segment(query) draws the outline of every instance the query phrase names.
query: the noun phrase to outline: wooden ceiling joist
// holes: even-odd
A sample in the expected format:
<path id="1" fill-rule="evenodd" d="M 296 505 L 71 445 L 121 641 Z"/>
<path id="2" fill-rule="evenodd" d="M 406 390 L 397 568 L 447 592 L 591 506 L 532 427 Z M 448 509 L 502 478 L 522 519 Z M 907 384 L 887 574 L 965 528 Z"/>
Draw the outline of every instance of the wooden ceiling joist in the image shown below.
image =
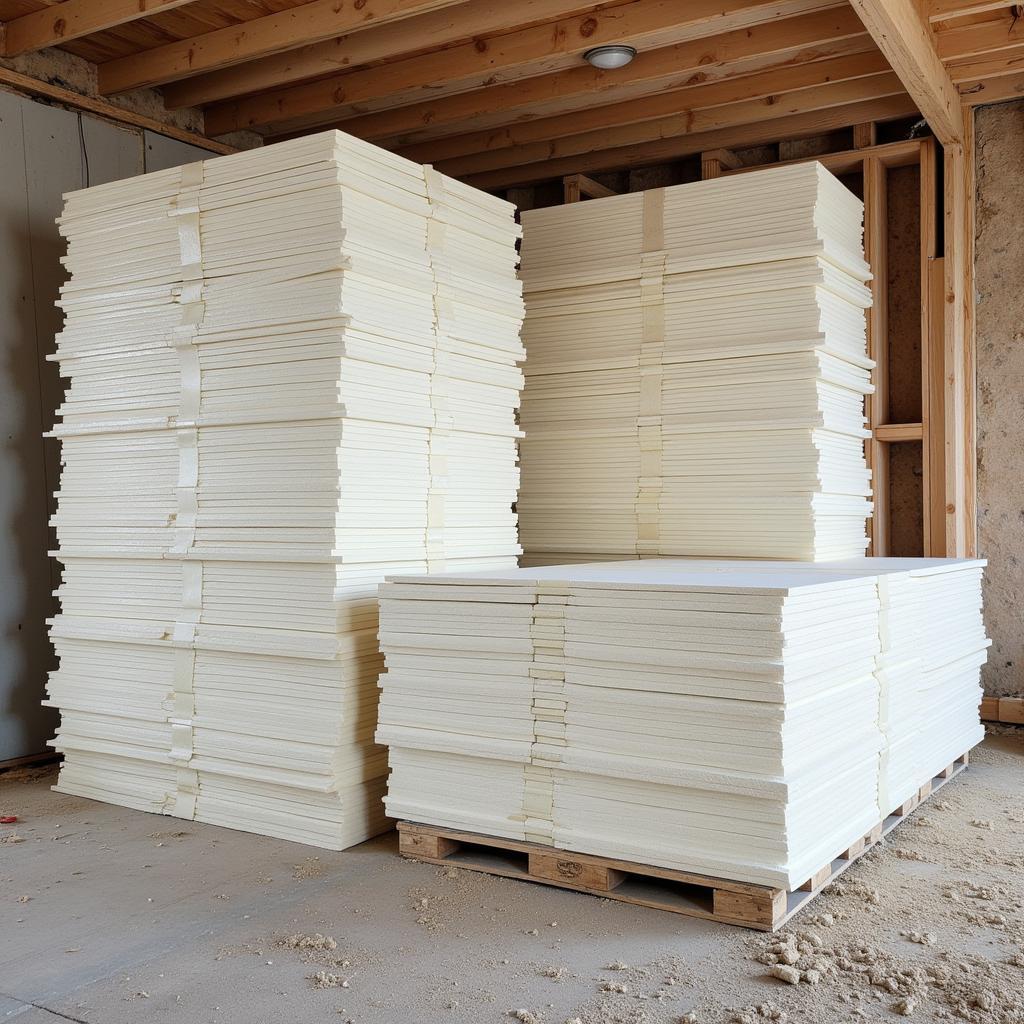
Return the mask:
<path id="1" fill-rule="evenodd" d="M 1001 77 L 963 81 L 959 86 L 962 101 L 968 108 L 990 103 L 1001 102 L 1024 97 L 1024 70 Z"/>
<path id="2" fill-rule="evenodd" d="M 897 76 L 889 70 L 863 78 L 817 85 L 701 109 L 689 109 L 680 99 L 678 112 L 639 120 L 645 110 L 622 110 L 609 114 L 601 126 L 566 136 L 550 135 L 545 139 L 448 159 L 436 158 L 436 167 L 447 174 L 460 178 L 502 168 L 579 156 L 607 149 L 642 144 L 664 139 L 682 139 L 689 135 L 703 135 L 723 129 L 755 124 L 759 121 L 812 112 L 870 99 L 875 100 L 902 94 L 904 89 Z M 596 108 L 587 114 L 596 114 L 609 108 Z M 766 79 L 779 79 L 780 75 L 768 75 Z M 642 104 L 624 104 L 637 109 Z M 594 116 L 589 123 L 602 120 Z M 698 150 L 717 147 L 698 146 Z M 645 103 L 663 98 L 653 97 Z"/>
<path id="3" fill-rule="evenodd" d="M 424 143 L 399 151 L 403 156 L 418 161 L 426 160 L 464 173 L 501 165 L 504 151 L 514 146 L 519 155 L 526 153 L 554 156 L 556 147 L 573 144 L 569 137 L 584 135 L 600 145 L 607 129 L 619 130 L 623 125 L 653 121 L 636 129 L 636 134 L 654 138 L 672 131 L 687 133 L 736 124 L 750 113 L 752 104 L 780 113 L 797 111 L 784 110 L 788 93 L 802 91 L 801 102 L 818 103 L 829 96 L 825 85 L 873 76 L 872 87 L 898 92 L 902 89 L 878 51 L 805 64 L 652 95 L 642 100 L 630 100 L 576 111 L 571 114 L 513 124 L 496 131 L 453 136 Z M 850 102 L 847 92 L 837 102 Z M 519 162 L 533 162 L 534 156 Z"/>
<path id="4" fill-rule="evenodd" d="M 933 22 L 942 21 L 962 17 L 966 17 L 1012 7 L 1014 0 L 925 0 L 924 9 L 929 20 Z"/>
<path id="5" fill-rule="evenodd" d="M 118 27 L 152 15 L 187 5 L 195 0 L 66 0 L 40 10 L 28 13 L 4 23 L 2 55 L 9 57 L 39 50 Z"/>
<path id="6" fill-rule="evenodd" d="M 593 173 L 666 162 L 711 149 L 745 147 L 767 144 L 780 140 L 818 135 L 870 119 L 884 121 L 913 115 L 918 111 L 913 101 L 905 92 L 895 96 L 868 99 L 848 105 L 814 110 L 806 113 L 783 116 L 723 129 L 655 140 L 633 145 L 612 146 L 591 153 L 559 157 L 532 164 L 511 166 L 462 177 L 468 184 L 484 189 L 496 189 L 529 184 L 575 173 Z"/>
<path id="7" fill-rule="evenodd" d="M 233 26 L 174 42 L 102 64 L 98 67 L 98 88 L 104 96 L 143 87 L 151 87 L 204 72 L 279 53 L 348 33 L 366 30 L 418 14 L 427 13 L 460 4 L 467 0 L 376 0 L 369 6 L 364 2 L 343 3 L 338 0 L 314 0 L 308 3 Z"/>
<path id="8" fill-rule="evenodd" d="M 963 61 L 952 62 L 946 66 L 963 95 L 963 84 L 971 81 L 1003 77 L 1024 72 L 1024 44 L 1016 47 L 999 51 L 993 56 L 969 58 Z"/>
<path id="9" fill-rule="evenodd" d="M 921 112 L 947 148 L 964 145 L 964 109 L 1024 94 L 1024 25 L 1019 6 L 1005 0 L 499 0 L 0 0 L 0 17 L 9 16 L 0 36 L 0 52 L 11 54 L 57 45 L 95 62 L 101 94 L 162 85 L 166 107 L 202 107 L 208 137 L 251 128 L 275 139 L 333 126 L 489 187 L 642 164 L 705 150 L 751 145 Z M 625 68 L 601 71 L 581 59 L 587 48 L 612 42 L 634 45 L 638 56 Z"/>
<path id="10" fill-rule="evenodd" d="M 851 8 L 840 8 L 793 17 L 640 53 L 628 67 L 606 72 L 586 64 L 560 72 L 386 110 L 335 123 L 332 127 L 390 146 L 402 147 L 450 134 L 477 131 L 514 121 L 520 122 L 563 113 L 608 99 L 630 99 L 726 77 L 734 69 L 753 71 L 874 49 L 874 44 Z"/>
<path id="11" fill-rule="evenodd" d="M 396 106 L 549 73 L 576 66 L 582 52 L 596 45 L 627 42 L 653 48 L 800 13 L 821 5 L 820 0 L 686 0 L 632 0 L 626 3 L 492 37 L 480 37 L 467 44 L 372 68 L 352 72 L 207 107 L 207 133 L 217 135 L 239 129 L 266 129 L 274 133 L 317 126 L 384 106 Z"/>
<path id="12" fill-rule="evenodd" d="M 1008 11 L 981 22 L 947 28 L 937 34 L 937 50 L 942 61 L 956 61 L 968 58 L 992 56 L 1002 51 L 1024 45 L 1024 18 L 1016 18 Z"/>
<path id="13" fill-rule="evenodd" d="M 963 123 L 959 95 L 937 52 L 935 36 L 916 0 L 851 0 L 852 5 L 860 16 L 865 26 L 916 103 L 938 139 L 945 145 L 956 145 L 963 142 Z"/>
<path id="14" fill-rule="evenodd" d="M 584 12 L 593 5 L 581 1 L 572 9 L 572 0 L 521 0 L 516 4 L 505 0 L 475 0 L 455 8 L 435 11 L 377 28 L 342 36 L 222 70 L 210 72 L 168 85 L 163 92 L 168 108 L 203 105 L 238 96 L 262 91 L 379 61 L 469 41 L 481 35 L 495 34 Z"/>

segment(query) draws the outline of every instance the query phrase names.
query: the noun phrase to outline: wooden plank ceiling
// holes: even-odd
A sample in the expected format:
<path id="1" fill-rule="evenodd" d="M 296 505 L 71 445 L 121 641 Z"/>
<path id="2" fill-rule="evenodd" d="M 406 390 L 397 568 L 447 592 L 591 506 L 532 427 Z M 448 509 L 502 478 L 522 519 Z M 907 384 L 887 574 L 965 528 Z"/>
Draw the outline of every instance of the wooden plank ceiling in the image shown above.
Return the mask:
<path id="1" fill-rule="evenodd" d="M 1024 95 L 1024 19 L 1018 6 L 986 0 L 614 0 L 599 4 L 568 0 L 0 0 L 4 57 L 57 46 L 98 65 L 99 92 L 109 96 L 144 87 L 160 88 L 167 108 L 202 107 L 208 137 L 252 129 L 274 140 L 335 126 L 487 188 L 500 188 L 559 176 L 649 164 L 715 148 L 749 145 L 925 113 L 942 142 L 957 141 L 961 106 Z M 584 50 L 608 43 L 627 43 L 639 51 L 633 63 L 612 72 L 593 68 L 583 60 Z"/>

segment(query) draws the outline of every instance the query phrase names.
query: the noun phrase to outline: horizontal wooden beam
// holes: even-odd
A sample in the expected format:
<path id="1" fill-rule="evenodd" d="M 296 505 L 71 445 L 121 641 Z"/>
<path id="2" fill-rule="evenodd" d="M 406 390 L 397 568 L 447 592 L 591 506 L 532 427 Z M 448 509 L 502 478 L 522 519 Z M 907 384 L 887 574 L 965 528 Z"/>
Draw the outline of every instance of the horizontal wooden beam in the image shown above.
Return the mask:
<path id="1" fill-rule="evenodd" d="M 1012 6 L 1013 0 L 924 0 L 923 6 L 926 14 L 930 21 L 934 22 L 986 13 Z"/>
<path id="2" fill-rule="evenodd" d="M 677 0 L 630 0 L 619 5 L 499 35 L 396 62 L 276 90 L 207 108 L 207 130 L 212 136 L 243 128 L 266 128 L 274 134 L 316 126 L 383 106 L 396 107 L 433 97 L 483 88 L 577 66 L 583 51 L 600 44 L 630 42 L 652 48 L 780 17 L 778 12 L 799 13 L 821 0 L 688 0 L 682 7 Z"/>
<path id="3" fill-rule="evenodd" d="M 504 146 L 447 158 L 443 148 L 430 160 L 443 172 L 456 177 L 501 168 L 590 153 L 604 149 L 702 133 L 847 104 L 861 100 L 901 94 L 904 90 L 895 73 L 874 68 L 873 73 L 843 81 L 811 83 L 802 78 L 819 67 L 813 64 L 783 72 L 654 96 L 640 103 L 616 104 L 582 111 L 575 115 L 525 125 L 534 141 L 521 141 L 523 133 L 509 129 L 502 133 Z M 724 92 L 705 99 L 698 98 L 724 83 L 741 93 L 745 85 L 751 98 L 722 99 Z M 567 134 L 573 118 L 584 129 Z M 438 141 L 450 145 L 462 142 L 462 136 Z M 428 143 L 402 154 L 418 153 L 432 144 Z M 792 83 L 791 91 L 769 92 L 772 87 L 782 90 Z M 879 54 L 877 64 L 885 65 Z"/>
<path id="4" fill-rule="evenodd" d="M 341 130 L 397 148 L 449 134 L 481 130 L 514 121 L 524 121 L 566 112 L 591 104 L 606 94 L 617 100 L 636 98 L 664 89 L 669 90 L 714 80 L 740 70 L 754 71 L 773 66 L 838 56 L 875 47 L 857 17 L 848 7 L 792 17 L 641 52 L 628 67 L 608 72 L 584 64 L 562 71 L 368 114 L 334 124 Z"/>
<path id="5" fill-rule="evenodd" d="M 1024 43 L 1014 47 L 1001 50 L 990 56 L 973 57 L 948 63 L 947 68 L 953 80 L 957 84 L 1011 75 L 1024 71 Z"/>
<path id="6" fill-rule="evenodd" d="M 981 80 L 970 80 L 958 83 L 962 102 L 969 108 L 991 103 L 1001 102 L 1024 97 L 1024 71 L 1013 74 Z"/>
<path id="7" fill-rule="evenodd" d="M 942 61 L 956 61 L 971 57 L 991 57 L 998 51 L 1014 48 L 1024 43 L 1024 18 L 1015 19 L 1009 11 L 998 13 L 986 21 L 951 27 L 938 33 L 936 40 L 937 51 Z"/>
<path id="8" fill-rule="evenodd" d="M 958 93 L 937 52 L 935 37 L 916 0 L 851 0 L 851 4 L 928 122 L 938 139 L 946 146 L 962 143 L 963 126 Z"/>
<path id="9" fill-rule="evenodd" d="M 466 0 L 376 0 L 368 7 L 365 0 L 348 3 L 343 0 L 314 0 L 308 3 L 243 23 L 226 27 L 103 63 L 98 67 L 98 88 L 104 96 L 143 87 L 151 87 L 204 72 L 281 52 L 348 33 L 365 30 L 404 18 L 461 4 Z"/>
<path id="10" fill-rule="evenodd" d="M 104 100 L 86 96 L 0 66 L 0 86 L 26 95 L 42 97 L 70 108 L 84 111 L 118 123 L 147 130 L 209 151 L 216 154 L 231 154 L 239 151 L 236 147 L 210 139 L 202 135 L 164 123 L 153 118 L 123 108 Z"/>
<path id="11" fill-rule="evenodd" d="M 9 20 L 4 25 L 2 54 L 8 57 L 63 44 L 90 34 L 109 30 L 136 20 L 184 6 L 194 0 L 67 0 Z"/>
<path id="12" fill-rule="evenodd" d="M 923 440 L 923 426 L 921 422 L 915 423 L 891 424 L 881 424 L 873 427 L 873 435 L 876 441 L 888 443 L 919 441 Z"/>
<path id="13" fill-rule="evenodd" d="M 495 131 L 471 133 L 426 142 L 400 150 L 402 156 L 421 162 L 441 163 L 455 158 L 483 154 L 534 143 L 537 149 L 555 147 L 564 137 L 666 117 L 683 119 L 678 123 L 679 131 L 698 131 L 720 126 L 723 115 L 730 124 L 735 113 L 731 105 L 753 100 L 765 100 L 754 110 L 755 115 L 763 107 L 774 107 L 785 93 L 835 82 L 881 74 L 889 70 L 885 58 L 876 52 L 803 64 L 763 73 L 738 77 L 667 92 L 663 91 L 641 100 L 631 100 L 578 110 L 569 114 L 509 125 Z M 898 85 L 893 81 L 894 91 L 900 91 Z"/>
<path id="14" fill-rule="evenodd" d="M 462 176 L 464 181 L 483 190 L 505 188 L 543 181 L 577 171 L 584 173 L 624 169 L 675 160 L 691 154 L 717 148 L 741 148 L 772 143 L 781 140 L 818 135 L 867 120 L 885 121 L 910 116 L 918 111 L 910 97 L 903 94 L 861 101 L 842 106 L 775 118 L 718 130 L 653 140 L 642 144 L 613 147 L 579 156 L 560 157 L 528 165 L 507 167 L 492 171 Z"/>
<path id="15" fill-rule="evenodd" d="M 917 165 L 920 161 L 922 139 L 909 139 L 862 148 L 800 157 L 788 160 L 748 165 L 732 170 L 723 171 L 723 176 L 754 171 L 768 166 L 777 167 L 809 162 L 819 162 L 834 174 L 839 175 L 861 171 L 867 158 L 874 160 L 886 168 Z M 843 127 L 855 127 L 851 124 Z"/>
<path id="16" fill-rule="evenodd" d="M 471 41 L 478 36 L 503 32 L 583 12 L 593 7 L 592 0 L 523 0 L 512 4 L 505 0 L 476 0 L 455 8 L 434 11 L 377 28 L 341 36 L 222 70 L 210 72 L 170 84 L 162 91 L 167 108 L 202 105 L 283 86 L 299 81 L 348 70 L 374 62 Z"/>

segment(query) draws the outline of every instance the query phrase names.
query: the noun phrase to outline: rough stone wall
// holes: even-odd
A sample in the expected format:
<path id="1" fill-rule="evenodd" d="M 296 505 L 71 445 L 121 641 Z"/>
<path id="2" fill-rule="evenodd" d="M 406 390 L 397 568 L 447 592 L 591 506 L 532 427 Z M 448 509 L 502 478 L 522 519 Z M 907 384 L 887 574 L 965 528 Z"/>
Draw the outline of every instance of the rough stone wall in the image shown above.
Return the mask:
<path id="1" fill-rule="evenodd" d="M 981 108 L 977 113 L 976 139 L 977 161 L 976 260 L 977 328 L 978 525 L 980 553 L 989 559 L 985 589 L 985 618 L 993 644 L 985 674 L 986 693 L 1003 696 L 1024 692 L 1024 100 Z"/>

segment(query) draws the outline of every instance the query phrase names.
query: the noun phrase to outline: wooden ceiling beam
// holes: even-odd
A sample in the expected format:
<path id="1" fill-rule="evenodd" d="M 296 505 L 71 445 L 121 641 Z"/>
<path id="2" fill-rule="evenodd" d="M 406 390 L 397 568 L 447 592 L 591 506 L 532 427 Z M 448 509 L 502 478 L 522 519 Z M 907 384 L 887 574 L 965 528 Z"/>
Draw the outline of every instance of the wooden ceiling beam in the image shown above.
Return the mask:
<path id="1" fill-rule="evenodd" d="M 276 133 L 315 126 L 373 109 L 372 103 L 393 107 L 444 94 L 462 92 L 577 66 L 581 53 L 595 45 L 625 42 L 655 47 L 745 26 L 822 6 L 821 0 L 689 0 L 682 6 L 678 0 L 632 0 L 621 5 L 492 37 L 479 37 L 470 43 L 400 61 L 272 91 L 206 108 L 207 133 L 217 135 L 239 129 L 266 128 Z"/>
<path id="2" fill-rule="evenodd" d="M 1024 43 L 1015 47 L 1002 50 L 989 57 L 975 57 L 947 64 L 947 68 L 963 97 L 965 83 L 1016 74 L 1024 72 Z"/>
<path id="3" fill-rule="evenodd" d="M 1005 101 L 1024 97 L 1024 70 L 998 77 L 986 78 L 982 80 L 968 80 L 961 83 L 959 87 L 962 101 L 968 108 L 985 104 Z"/>
<path id="4" fill-rule="evenodd" d="M 1007 12 L 984 21 L 958 27 L 947 28 L 937 34 L 937 48 L 940 58 L 945 61 L 960 60 L 971 57 L 990 57 L 999 51 L 1024 44 L 1024 19 L 1016 19 Z"/>
<path id="5" fill-rule="evenodd" d="M 106 31 L 131 22 L 186 5 L 195 0 L 64 0 L 66 1 L 8 20 L 4 25 L 2 55 L 11 57 L 65 43 L 94 33 Z"/>
<path id="6" fill-rule="evenodd" d="M 756 118 L 759 112 L 786 105 L 788 93 L 802 91 L 801 102 L 817 102 L 826 92 L 812 88 L 890 72 L 885 58 L 878 51 L 822 61 L 660 93 L 638 100 L 627 100 L 524 123 L 514 123 L 496 131 L 472 133 L 424 142 L 398 151 L 401 155 L 415 161 L 455 167 L 461 173 L 469 167 L 475 171 L 503 165 L 503 151 L 513 146 L 520 153 L 541 154 L 519 162 L 544 158 L 544 151 L 567 145 L 566 137 L 584 134 L 601 149 L 605 130 L 640 122 L 657 122 L 638 129 L 640 135 L 654 131 L 656 137 L 671 131 L 689 133 L 739 123 L 735 118 L 751 111 Z M 901 91 L 897 81 L 888 82 L 893 91 Z M 838 102 L 849 102 L 849 95 L 843 95 Z"/>
<path id="7" fill-rule="evenodd" d="M 593 7 L 593 0 L 523 0 L 512 4 L 505 0 L 475 0 L 457 8 L 434 11 L 378 28 L 342 36 L 222 70 L 209 72 L 168 85 L 163 91 L 165 105 L 171 109 L 188 106 L 198 106 L 283 86 L 302 80 L 350 69 L 373 62 L 468 41 L 478 36 L 502 32 L 581 13 Z"/>
<path id="8" fill-rule="evenodd" d="M 980 14 L 1007 8 L 1013 5 L 1014 0 L 925 0 L 923 6 L 927 17 L 931 22 L 941 21 Z"/>
<path id="9" fill-rule="evenodd" d="M 627 68 L 606 72 L 585 64 L 567 70 L 364 115 L 331 125 L 368 140 L 386 140 L 388 146 L 399 147 L 457 132 L 476 131 L 506 123 L 563 113 L 598 100 L 606 93 L 622 99 L 644 96 L 655 90 L 678 88 L 720 78 L 741 61 L 752 71 L 786 62 L 798 63 L 861 51 L 875 46 L 854 12 L 847 7 L 788 18 L 640 53 Z"/>
<path id="10" fill-rule="evenodd" d="M 275 54 L 348 33 L 366 30 L 405 18 L 461 4 L 467 0 L 378 0 L 347 3 L 342 0 L 313 0 L 297 7 L 150 49 L 101 64 L 98 68 L 98 87 L 101 94 L 108 95 L 143 87 L 151 87 L 204 72 Z"/>
<path id="11" fill-rule="evenodd" d="M 665 139 L 680 139 L 690 135 L 706 135 L 716 130 L 754 124 L 763 120 L 816 111 L 860 101 L 903 94 L 904 89 L 895 73 L 887 71 L 866 78 L 830 83 L 754 99 L 745 99 L 704 109 L 692 109 L 681 104 L 677 113 L 642 119 L 644 110 L 618 112 L 619 123 L 610 120 L 601 127 L 565 137 L 556 137 L 449 159 L 437 159 L 435 165 L 441 172 L 457 177 L 526 164 L 584 156 L 595 151 L 639 145 Z M 698 150 L 732 147 L 702 147 Z"/>
<path id="12" fill-rule="evenodd" d="M 935 37 L 916 0 L 851 0 L 852 6 L 902 82 L 939 140 L 945 145 L 961 144 L 963 137 L 963 121 L 958 93 L 938 54 Z"/>
<path id="13" fill-rule="evenodd" d="M 460 176 L 467 184 L 486 190 L 525 185 L 574 173 L 593 173 L 663 163 L 715 148 L 742 148 L 773 143 L 782 140 L 818 135 L 869 120 L 884 121 L 913 115 L 917 111 L 913 101 L 905 92 L 899 95 L 858 101 L 852 104 L 779 117 L 723 129 L 655 140 L 639 144 L 613 147 L 584 154 L 555 158 L 528 165 L 518 165 L 481 173 Z"/>

